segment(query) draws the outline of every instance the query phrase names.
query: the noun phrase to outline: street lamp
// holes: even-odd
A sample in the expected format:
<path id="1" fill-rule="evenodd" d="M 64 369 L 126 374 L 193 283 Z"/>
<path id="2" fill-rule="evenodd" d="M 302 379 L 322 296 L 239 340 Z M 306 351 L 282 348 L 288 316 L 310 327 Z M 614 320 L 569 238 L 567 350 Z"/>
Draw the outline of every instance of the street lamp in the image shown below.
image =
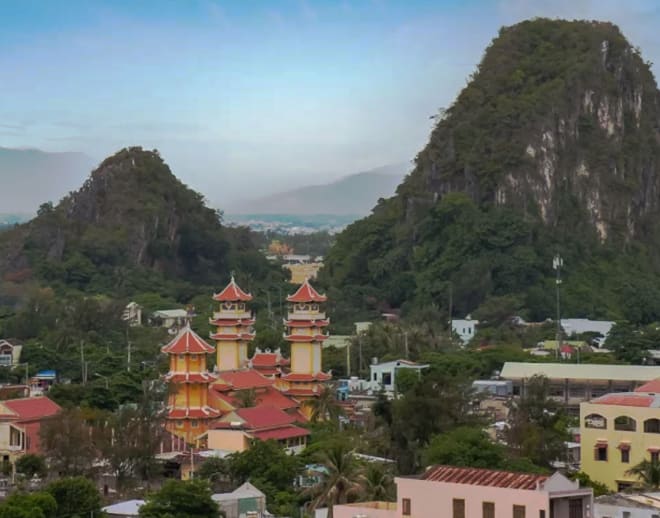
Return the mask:
<path id="1" fill-rule="evenodd" d="M 560 303 L 560 286 L 562 282 L 561 277 L 561 269 L 563 266 L 563 258 L 558 254 L 556 254 L 553 259 L 552 265 L 554 270 L 556 271 L 556 309 L 557 313 L 556 318 L 556 357 L 559 357 L 561 342 L 561 334 Z"/>

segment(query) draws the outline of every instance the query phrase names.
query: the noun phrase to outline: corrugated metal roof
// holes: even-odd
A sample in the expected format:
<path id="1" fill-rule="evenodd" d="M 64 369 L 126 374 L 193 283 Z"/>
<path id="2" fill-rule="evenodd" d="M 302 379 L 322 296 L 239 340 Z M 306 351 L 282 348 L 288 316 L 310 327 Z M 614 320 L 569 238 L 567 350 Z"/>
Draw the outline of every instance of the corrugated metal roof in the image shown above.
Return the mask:
<path id="1" fill-rule="evenodd" d="M 502 471 L 486 469 L 436 465 L 428 468 L 425 473 L 420 478 L 429 481 L 506 488 L 516 489 L 537 490 L 540 483 L 544 482 L 549 477 L 542 475 Z"/>
<path id="2" fill-rule="evenodd" d="M 619 406 L 656 408 L 660 407 L 660 397 L 658 396 L 636 393 L 611 393 L 592 400 L 591 403 L 597 404 L 614 405 Z"/>
<path id="3" fill-rule="evenodd" d="M 649 381 L 660 377 L 660 366 L 611 365 L 599 364 L 540 363 L 522 362 L 506 362 L 500 374 L 501 378 L 508 379 L 523 379 L 530 378 L 536 375 L 543 375 L 550 379 L 571 379 L 613 381 Z"/>

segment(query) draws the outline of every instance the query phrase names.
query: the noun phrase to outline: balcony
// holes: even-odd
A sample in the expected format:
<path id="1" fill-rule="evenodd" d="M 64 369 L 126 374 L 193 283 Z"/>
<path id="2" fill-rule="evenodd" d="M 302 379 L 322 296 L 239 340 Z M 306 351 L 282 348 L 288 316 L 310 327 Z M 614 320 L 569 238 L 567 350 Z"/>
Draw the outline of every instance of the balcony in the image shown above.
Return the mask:
<path id="1" fill-rule="evenodd" d="M 219 320 L 226 319 L 224 320 L 235 319 L 251 319 L 252 315 L 251 311 L 243 310 L 228 310 L 230 311 L 214 312 L 213 315 L 213 320 Z"/>

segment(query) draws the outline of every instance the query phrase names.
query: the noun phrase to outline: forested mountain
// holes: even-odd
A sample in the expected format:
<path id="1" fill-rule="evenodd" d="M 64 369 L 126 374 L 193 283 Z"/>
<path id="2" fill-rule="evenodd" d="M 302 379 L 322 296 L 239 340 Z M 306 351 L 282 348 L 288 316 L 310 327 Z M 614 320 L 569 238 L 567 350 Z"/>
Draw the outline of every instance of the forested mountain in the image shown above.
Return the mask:
<path id="1" fill-rule="evenodd" d="M 451 107 L 440 113 L 427 145 L 417 156 L 414 170 L 398 188 L 395 196 L 378 204 L 371 215 L 349 226 L 326 258 L 326 267 L 322 275 L 339 307 L 375 310 L 392 307 L 410 313 L 435 305 L 446 317 L 451 291 L 455 316 L 490 307 L 525 313 L 532 319 L 547 318 L 554 313 L 554 275 L 552 257 L 559 252 L 564 258 L 563 314 L 626 319 L 642 323 L 660 319 L 660 232 L 657 224 L 660 207 L 660 95 L 648 64 L 612 23 L 536 19 L 502 29 L 485 53 L 476 71 Z"/>
<path id="2" fill-rule="evenodd" d="M 0 147 L 0 173 L 1 209 L 3 213 L 33 214 L 41 203 L 48 201 L 58 201 L 70 191 L 79 186 L 93 166 L 93 160 L 85 154 L 76 152 L 47 152 L 35 149 L 13 149 Z"/>
<path id="3" fill-rule="evenodd" d="M 222 225 L 220 214 L 206 206 L 202 196 L 188 188 L 175 177 L 156 151 L 148 151 L 135 147 L 122 150 L 103 161 L 79 190 L 66 197 L 56 207 L 48 203 L 41 205 L 37 218 L 0 235 L 0 271 L 5 282 L 25 282 L 32 279 L 42 283 L 90 292 L 114 295 L 128 295 L 138 292 L 158 291 L 164 285 L 196 285 L 217 286 L 226 281 L 234 268 L 247 277 L 246 284 L 263 280 L 272 275 L 280 275 L 256 249 L 250 232 L 244 228 L 228 228 Z M 173 296 L 181 298 L 181 287 Z"/>

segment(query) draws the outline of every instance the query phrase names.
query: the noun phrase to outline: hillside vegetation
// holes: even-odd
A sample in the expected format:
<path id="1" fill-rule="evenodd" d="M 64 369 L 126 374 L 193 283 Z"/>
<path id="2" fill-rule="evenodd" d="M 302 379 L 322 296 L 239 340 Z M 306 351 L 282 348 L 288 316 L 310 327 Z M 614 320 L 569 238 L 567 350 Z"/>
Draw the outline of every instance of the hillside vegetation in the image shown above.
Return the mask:
<path id="1" fill-rule="evenodd" d="M 436 317 L 447 314 L 451 292 L 454 316 L 493 307 L 539 320 L 554 315 L 554 275 L 552 257 L 559 252 L 564 258 L 564 314 L 645 322 L 660 319 L 660 241 L 655 223 L 660 205 L 660 95 L 647 63 L 614 25 L 607 23 L 537 19 L 503 29 L 486 51 L 480 65 L 452 106 L 439 114 L 428 144 L 417 156 L 414 170 L 398 188 L 396 196 L 380 202 L 370 215 L 345 229 L 328 255 L 322 277 L 342 319 L 371 316 L 384 309 L 401 308 L 404 314 L 417 314 L 421 308 L 436 308 Z"/>

